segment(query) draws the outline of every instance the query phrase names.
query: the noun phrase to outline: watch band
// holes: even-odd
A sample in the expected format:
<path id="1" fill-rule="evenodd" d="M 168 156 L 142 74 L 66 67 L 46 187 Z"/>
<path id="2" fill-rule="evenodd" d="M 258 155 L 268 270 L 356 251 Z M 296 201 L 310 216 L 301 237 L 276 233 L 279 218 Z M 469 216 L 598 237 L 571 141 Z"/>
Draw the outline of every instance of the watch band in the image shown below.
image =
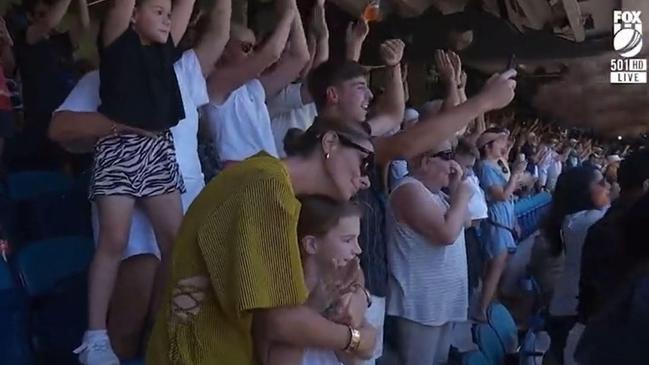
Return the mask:
<path id="1" fill-rule="evenodd" d="M 358 350 L 360 343 L 361 340 L 359 331 L 350 326 L 348 326 L 350 334 L 350 339 L 348 344 L 344 351 L 348 353 L 352 353 Z"/>

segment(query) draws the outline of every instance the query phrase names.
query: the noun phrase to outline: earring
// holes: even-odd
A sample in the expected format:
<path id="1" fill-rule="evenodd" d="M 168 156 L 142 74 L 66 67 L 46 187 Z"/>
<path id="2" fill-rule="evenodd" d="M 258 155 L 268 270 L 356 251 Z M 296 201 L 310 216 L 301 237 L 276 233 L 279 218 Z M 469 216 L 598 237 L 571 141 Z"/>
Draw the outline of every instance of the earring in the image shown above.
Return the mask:
<path id="1" fill-rule="evenodd" d="M 325 154 L 325 159 L 329 160 L 328 159 L 330 158 L 330 154 L 328 153 Z"/>

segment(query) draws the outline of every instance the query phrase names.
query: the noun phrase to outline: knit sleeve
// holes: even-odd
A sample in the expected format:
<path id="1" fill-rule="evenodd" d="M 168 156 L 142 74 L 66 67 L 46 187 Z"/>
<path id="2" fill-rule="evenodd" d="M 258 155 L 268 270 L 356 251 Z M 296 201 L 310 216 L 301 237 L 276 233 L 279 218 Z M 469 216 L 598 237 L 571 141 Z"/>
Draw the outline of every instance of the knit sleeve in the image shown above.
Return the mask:
<path id="1" fill-rule="evenodd" d="M 214 212 L 198 231 L 198 243 L 217 298 L 226 311 L 240 316 L 246 311 L 302 304 L 306 300 L 308 293 L 305 285 L 297 239 L 297 224 L 300 207 L 288 182 L 274 177 L 257 180 L 247 188 L 242 189 Z"/>

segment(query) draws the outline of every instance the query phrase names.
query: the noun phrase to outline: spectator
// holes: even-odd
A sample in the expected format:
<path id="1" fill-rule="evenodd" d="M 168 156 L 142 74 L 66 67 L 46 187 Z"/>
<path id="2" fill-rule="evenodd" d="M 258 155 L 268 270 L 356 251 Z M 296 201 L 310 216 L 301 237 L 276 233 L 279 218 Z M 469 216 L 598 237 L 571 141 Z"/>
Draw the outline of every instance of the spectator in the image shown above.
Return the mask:
<path id="1" fill-rule="evenodd" d="M 314 5 L 312 12 L 308 36 L 308 43 L 311 59 L 301 73 L 302 80 L 288 85 L 278 93 L 266 100 L 276 147 L 280 157 L 286 157 L 283 140 L 290 129 L 296 128 L 304 132 L 312 123 L 318 112 L 308 91 L 308 87 L 304 79 L 313 67 L 317 67 L 329 59 L 329 33 L 325 18 L 324 0 L 318 0 Z"/>
<path id="2" fill-rule="evenodd" d="M 304 196 L 299 199 L 301 204 L 300 215 L 298 223 L 298 237 L 305 280 L 309 294 L 308 305 L 330 320 L 357 328 L 362 325 L 369 297 L 363 286 L 362 273 L 359 265 L 358 256 L 360 249 L 358 242 L 361 210 L 359 206 L 350 202 L 338 202 L 325 196 Z M 271 345 L 271 349 L 265 352 L 266 359 L 262 360 L 263 364 L 288 365 L 294 363 L 300 363 L 304 365 L 338 365 L 346 360 L 353 361 L 349 355 L 331 350 L 313 349 L 298 349 L 282 346 Z M 332 289 L 337 281 L 341 282 L 340 288 Z M 352 302 L 359 297 L 360 301 Z M 295 361 L 299 356 L 301 361 Z"/>
<path id="3" fill-rule="evenodd" d="M 630 260 L 625 268 L 624 281 L 619 282 L 620 289 L 613 293 L 607 293 L 611 298 L 601 311 L 590 319 L 585 329 L 577 350 L 575 357 L 580 365 L 635 364 L 640 364 L 646 362 L 646 345 L 649 341 L 647 329 L 649 325 L 649 253 L 646 242 L 646 226 L 649 219 L 649 195 L 645 194 L 641 199 L 634 204 L 620 219 L 621 229 L 624 234 L 622 239 Z"/>
<path id="4" fill-rule="evenodd" d="M 394 160 L 409 159 L 429 150 L 431 145 L 436 145 L 451 137 L 470 121 L 486 111 L 502 107 L 510 102 L 513 97 L 515 82 L 509 79 L 515 74 L 513 70 L 491 78 L 479 94 L 456 107 L 431 117 L 423 118 L 411 128 L 389 136 L 379 136 L 378 131 L 386 132 L 395 128 L 403 119 L 402 115 L 377 115 L 365 121 L 366 113 L 364 106 L 369 96 L 362 67 L 352 62 L 337 63 L 329 61 L 313 71 L 309 79 L 309 88 L 318 108 L 319 115 L 345 116 L 344 120 L 369 125 L 374 136 L 373 141 L 377 156 L 377 167 L 370 173 L 371 187 L 358 195 L 365 210 L 361 222 L 361 264 L 367 285 L 372 295 L 372 304 L 367 313 L 368 321 L 379 329 L 379 340 L 375 359 L 382 355 L 382 331 L 385 314 L 385 299 L 388 293 L 388 281 L 385 234 L 385 194 L 384 179 L 387 167 Z M 391 97 L 382 99 L 397 108 L 404 108 L 402 81 L 398 74 L 400 70 L 396 65 L 401 58 L 400 54 L 387 63 L 392 66 L 391 85 L 385 95 L 395 92 Z"/>
<path id="5" fill-rule="evenodd" d="M 464 174 L 464 178 L 471 188 L 473 193 L 468 204 L 468 214 L 471 224 L 465 231 L 465 236 L 467 256 L 469 294 L 470 299 L 473 292 L 478 286 L 483 269 L 482 255 L 478 229 L 484 220 L 488 218 L 488 209 L 484 192 L 480 186 L 479 178 L 474 174 L 474 168 L 476 161 L 479 157 L 479 151 L 465 139 L 460 139 L 456 147 L 454 160 L 462 167 Z"/>
<path id="6" fill-rule="evenodd" d="M 301 20 L 294 0 L 283 0 L 278 2 L 278 14 L 280 18 L 274 31 L 267 41 L 256 51 L 256 40 L 252 31 L 240 25 L 233 25 L 230 39 L 222 56 L 217 65 L 219 72 L 212 74 L 207 82 L 211 102 L 205 109 L 209 133 L 216 149 L 216 154 L 226 168 L 231 163 L 241 161 L 263 150 L 274 156 L 279 156 L 271 128 L 271 123 L 266 101 L 275 95 L 296 79 L 307 63 L 310 57 Z M 287 44 L 291 45 L 284 51 Z"/>
<path id="7" fill-rule="evenodd" d="M 389 282 L 390 294 L 386 313 L 396 317 L 398 352 L 401 364 L 445 364 L 448 360 L 454 323 L 465 321 L 468 310 L 467 264 L 464 231 L 469 200 L 473 192 L 469 184 L 462 181 L 463 173 L 462 167 L 452 160 L 451 143 L 444 143 L 439 147 L 410 160 L 409 167 L 411 174 L 398 182 L 389 197 L 388 231 L 389 236 L 388 257 L 390 276 Z M 441 188 L 449 188 L 450 197 L 442 192 Z"/>
<path id="8" fill-rule="evenodd" d="M 58 107 L 74 86 L 78 79 L 75 73 L 73 54 L 89 25 L 89 18 L 86 0 L 77 0 L 79 12 L 77 21 L 69 31 L 61 33 L 55 30 L 59 25 L 71 4 L 71 0 L 30 0 L 25 2 L 25 8 L 28 16 L 28 27 L 20 31 L 15 38 L 15 54 L 22 81 L 25 125 L 21 135 L 28 143 L 19 143 L 22 149 L 27 148 L 23 155 L 15 156 L 15 163 L 25 164 L 21 167 L 54 167 L 60 163 L 60 154 L 47 139 L 47 131 L 52 112 Z"/>
<path id="9" fill-rule="evenodd" d="M 213 65 L 219 57 L 228 38 L 231 7 L 229 0 L 218 0 L 211 11 L 211 21 L 200 41 L 189 50 L 174 64 L 185 112 L 185 119 L 171 129 L 175 143 L 175 152 L 187 191 L 182 196 L 182 203 L 185 210 L 204 186 L 204 182 L 197 153 L 198 107 L 208 102 L 205 78 L 213 69 Z M 123 359 L 130 359 L 138 355 L 151 299 L 152 288 L 160 254 L 152 229 L 141 208 L 136 208 L 131 224 L 128 244 L 123 254 L 110 308 L 108 323 L 109 336 L 117 354 Z M 112 135 L 116 129 L 118 133 L 131 133 L 134 129 L 113 122 L 97 111 L 100 104 L 99 90 L 100 81 L 98 72 L 93 72 L 83 77 L 73 91 L 54 114 L 49 133 L 52 139 L 72 151 L 85 151 L 98 139 Z M 98 224 L 96 207 L 92 206 L 93 219 L 96 237 Z"/>
<path id="10" fill-rule="evenodd" d="M 159 313 L 148 348 L 147 364 L 189 363 L 254 364 L 256 355 L 253 351 L 253 327 L 262 331 L 261 335 L 275 343 L 301 348 L 314 347 L 336 350 L 348 349 L 353 355 L 368 357 L 374 352 L 375 330 L 367 326 L 353 328 L 326 320 L 317 312 L 304 305 L 307 295 L 296 232 L 300 207 L 295 195 L 322 194 L 339 201 L 346 201 L 368 185 L 367 174 L 373 158 L 372 145 L 358 124 L 343 126 L 337 120 L 318 120 L 296 143 L 300 155 L 281 161 L 263 152 L 221 173 L 201 193 L 189 209 L 174 251 L 172 276 L 162 309 Z"/>
<path id="11" fill-rule="evenodd" d="M 563 364 L 563 352 L 569 332 L 577 320 L 577 301 L 582 248 L 589 227 L 602 217 L 609 202 L 609 194 L 608 187 L 600 172 L 587 167 L 577 167 L 569 170 L 560 176 L 553 196 L 553 200 L 548 217 L 543 225 L 542 233 L 547 239 L 551 249 L 551 254 L 555 256 L 565 253 L 565 264 L 555 286 L 549 308 L 548 331 L 552 340 L 549 355 L 559 364 Z"/>
<path id="12" fill-rule="evenodd" d="M 519 180 L 525 170 L 526 163 L 518 161 L 511 172 L 502 161 L 508 153 L 508 131 L 498 128 L 490 128 L 485 131 L 478 140 L 476 147 L 480 150 L 481 160 L 476 169 L 476 174 L 485 193 L 488 207 L 488 218 L 483 222 L 482 227 L 486 260 L 486 268 L 483 278 L 483 287 L 478 306 L 474 308 L 474 319 L 485 322 L 487 309 L 496 294 L 502 273 L 505 268 L 509 255 L 515 253 L 517 245 L 517 224 L 514 213 L 513 193 L 517 188 Z"/>
<path id="13" fill-rule="evenodd" d="M 81 344 L 75 351 L 82 364 L 93 365 L 119 364 L 119 360 L 110 345 L 107 330 L 108 308 L 123 251 L 126 247 L 135 204 L 141 204 L 153 228 L 160 251 L 161 261 L 155 279 L 151 303 L 153 313 L 157 310 L 162 289 L 168 274 L 168 262 L 171 248 L 182 219 L 182 207 L 180 195 L 186 190 L 176 160 L 172 135 L 169 129 L 185 118 L 180 90 L 173 64 L 176 60 L 177 48 L 188 26 L 194 4 L 194 0 L 183 0 L 172 6 L 171 0 L 145 0 L 136 4 L 136 0 L 119 0 L 112 4 L 101 27 L 98 41 L 100 57 L 100 105 L 98 111 L 107 117 L 133 128 L 140 128 L 148 133 L 117 134 L 97 140 L 89 194 L 91 200 L 96 201 L 99 223 L 99 238 L 88 276 L 88 327 Z"/>
<path id="14" fill-rule="evenodd" d="M 604 177 L 611 187 L 611 201 L 615 201 L 619 197 L 620 191 L 620 187 L 618 183 L 618 170 L 620 166 L 621 158 L 619 155 L 609 155 L 607 158 L 607 163 L 604 169 Z"/>
<path id="15" fill-rule="evenodd" d="M 618 172 L 621 191 L 619 198 L 615 200 L 602 219 L 591 226 L 585 240 L 581 260 L 581 270 L 579 286 L 579 302 L 578 307 L 579 321 L 584 324 L 588 323 L 589 319 L 598 313 L 622 281 L 621 275 L 627 265 L 626 255 L 622 240 L 623 236 L 623 218 L 627 211 L 644 195 L 649 191 L 649 150 L 642 150 L 631 154 L 628 158 L 621 162 Z"/>

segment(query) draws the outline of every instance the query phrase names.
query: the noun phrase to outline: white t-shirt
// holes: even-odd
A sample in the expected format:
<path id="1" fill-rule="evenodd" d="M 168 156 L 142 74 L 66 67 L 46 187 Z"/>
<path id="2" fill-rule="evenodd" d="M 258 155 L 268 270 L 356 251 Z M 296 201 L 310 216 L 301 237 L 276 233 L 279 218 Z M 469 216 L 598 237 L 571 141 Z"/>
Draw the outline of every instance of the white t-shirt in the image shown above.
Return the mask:
<path id="1" fill-rule="evenodd" d="M 271 127 L 278 153 L 280 158 L 286 157 L 283 141 L 289 129 L 294 128 L 305 130 L 311 126 L 317 114 L 315 103 L 304 104 L 302 100 L 301 93 L 302 82 L 289 85 L 272 98 L 267 101 L 267 106 L 271 121 Z"/>
<path id="2" fill-rule="evenodd" d="M 187 191 L 181 197 L 185 212 L 193 200 L 203 188 L 204 184 L 203 175 L 197 150 L 198 142 L 197 138 L 199 118 L 197 109 L 209 102 L 205 80 L 198 58 L 192 49 L 184 53 L 174 66 L 184 107 L 185 118 L 171 129 L 174 141 L 176 157 Z M 78 112 L 96 112 L 100 104 L 99 88 L 100 80 L 98 71 L 92 71 L 84 76 L 77 84 L 63 103 L 55 112 L 65 111 Z M 142 254 L 155 254 L 159 257 L 159 252 L 153 231 L 147 217 L 141 209 L 136 208 L 132 222 L 128 246 L 124 253 L 124 258 Z M 96 237 L 98 232 L 98 222 L 96 208 L 93 202 L 93 226 Z"/>
<path id="3" fill-rule="evenodd" d="M 471 220 L 487 219 L 488 215 L 488 207 L 487 207 L 485 194 L 480 185 L 478 177 L 473 174 L 470 175 L 465 178 L 472 188 L 473 194 L 469 201 L 468 206 L 468 214 Z"/>
<path id="4" fill-rule="evenodd" d="M 553 296 L 550 303 L 549 311 L 552 316 L 570 316 L 577 315 L 577 311 L 582 250 L 588 230 L 593 224 L 603 217 L 607 210 L 592 209 L 592 210 L 580 211 L 565 218 L 562 225 L 562 235 L 566 250 L 564 267 L 555 285 Z"/>
<path id="5" fill-rule="evenodd" d="M 259 80 L 254 79 L 232 92 L 223 104 L 217 105 L 211 102 L 204 108 L 207 121 L 207 128 L 219 158 L 222 161 L 241 161 L 263 150 L 273 156 L 278 157 L 270 122 L 270 117 L 265 103 L 266 95 L 263 86 Z"/>

